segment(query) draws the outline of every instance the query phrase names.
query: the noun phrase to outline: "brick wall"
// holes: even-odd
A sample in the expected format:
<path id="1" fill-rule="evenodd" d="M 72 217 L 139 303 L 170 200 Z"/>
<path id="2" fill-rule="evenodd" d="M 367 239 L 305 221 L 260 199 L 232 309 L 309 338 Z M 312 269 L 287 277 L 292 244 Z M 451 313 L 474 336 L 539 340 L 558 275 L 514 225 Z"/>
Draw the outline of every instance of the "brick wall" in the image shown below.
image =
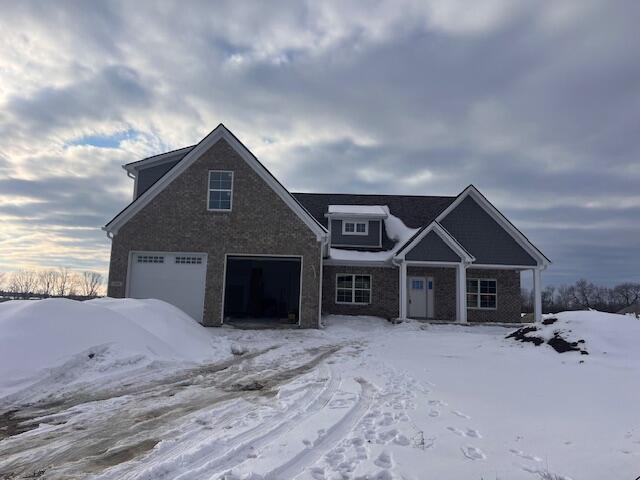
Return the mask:
<path id="1" fill-rule="evenodd" d="M 208 259 L 203 323 L 208 326 L 219 325 L 222 317 L 222 297 L 225 253 L 236 254 L 266 254 L 299 255 L 303 257 L 301 326 L 314 328 L 318 323 L 320 263 L 320 246 L 313 233 L 284 202 L 237 153 L 226 141 L 220 140 L 171 183 L 122 227 L 112 241 L 108 294 L 114 297 L 125 296 L 129 251 L 183 251 L 208 253 Z M 213 169 L 234 170 L 233 201 L 232 213 L 207 211 L 208 171 Z M 121 282 L 121 286 L 110 286 L 114 282 Z"/>
<path id="2" fill-rule="evenodd" d="M 489 310 L 467 309 L 467 318 L 468 322 L 520 322 L 521 317 L 520 272 L 516 271 L 500 269 L 493 270 L 483 269 L 476 269 L 468 268 L 466 274 L 468 278 L 482 278 L 495 279 L 497 282 L 497 310 Z"/>
<path id="3" fill-rule="evenodd" d="M 323 314 L 356 315 L 364 315 L 377 316 L 390 319 L 399 317 L 399 269 L 394 267 L 350 267 L 325 266 L 323 270 L 323 291 L 322 308 Z M 371 303 L 367 305 L 356 305 L 336 304 L 336 277 L 338 273 L 371 275 Z"/>

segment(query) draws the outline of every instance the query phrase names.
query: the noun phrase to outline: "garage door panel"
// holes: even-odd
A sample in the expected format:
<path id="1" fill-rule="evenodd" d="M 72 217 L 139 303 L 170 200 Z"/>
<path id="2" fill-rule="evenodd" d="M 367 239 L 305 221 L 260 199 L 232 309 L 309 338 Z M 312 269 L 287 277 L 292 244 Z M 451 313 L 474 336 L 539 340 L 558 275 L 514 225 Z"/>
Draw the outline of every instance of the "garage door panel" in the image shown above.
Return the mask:
<path id="1" fill-rule="evenodd" d="M 153 298 L 165 301 L 179 308 L 198 321 L 202 321 L 206 275 L 206 254 L 135 252 L 132 257 L 130 277 L 130 284 L 128 296 L 134 298 Z"/>

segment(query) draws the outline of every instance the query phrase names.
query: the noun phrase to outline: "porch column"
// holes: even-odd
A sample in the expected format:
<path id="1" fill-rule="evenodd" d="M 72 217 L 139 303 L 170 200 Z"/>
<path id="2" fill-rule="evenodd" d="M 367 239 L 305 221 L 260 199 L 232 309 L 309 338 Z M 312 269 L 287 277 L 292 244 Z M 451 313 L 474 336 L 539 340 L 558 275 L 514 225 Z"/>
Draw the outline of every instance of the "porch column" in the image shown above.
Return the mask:
<path id="1" fill-rule="evenodd" d="M 467 323 L 467 309 L 466 286 L 466 264 L 462 261 L 457 267 L 457 272 L 456 305 L 457 321 L 461 323 Z"/>
<path id="2" fill-rule="evenodd" d="M 407 318 L 407 288 L 406 290 L 407 282 L 407 265 L 404 260 L 400 265 L 399 281 L 399 285 L 400 319 L 403 320 Z"/>
<path id="3" fill-rule="evenodd" d="M 539 323 L 542 319 L 541 289 L 541 269 L 536 267 L 533 271 L 533 291 L 534 322 Z"/>

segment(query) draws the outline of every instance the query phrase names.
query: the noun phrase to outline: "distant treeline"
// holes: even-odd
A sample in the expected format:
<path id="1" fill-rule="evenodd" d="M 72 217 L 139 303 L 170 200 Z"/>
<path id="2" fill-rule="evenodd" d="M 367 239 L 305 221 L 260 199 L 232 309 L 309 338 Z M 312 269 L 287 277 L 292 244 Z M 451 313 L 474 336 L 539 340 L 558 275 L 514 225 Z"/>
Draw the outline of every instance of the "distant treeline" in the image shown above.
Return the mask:
<path id="1" fill-rule="evenodd" d="M 581 278 L 574 285 L 549 286 L 545 287 L 541 294 L 543 313 L 556 313 L 561 311 L 593 309 L 606 312 L 617 312 L 622 309 L 640 302 L 640 283 L 628 282 L 611 287 L 600 286 Z M 533 312 L 533 291 L 526 289 L 521 289 L 523 312 Z"/>
<path id="2" fill-rule="evenodd" d="M 103 294 L 104 287 L 102 274 L 94 271 L 75 271 L 65 268 L 37 270 L 21 270 L 13 272 L 0 272 L 0 296 L 4 299 L 18 299 L 62 297 L 82 299 L 94 298 Z"/>

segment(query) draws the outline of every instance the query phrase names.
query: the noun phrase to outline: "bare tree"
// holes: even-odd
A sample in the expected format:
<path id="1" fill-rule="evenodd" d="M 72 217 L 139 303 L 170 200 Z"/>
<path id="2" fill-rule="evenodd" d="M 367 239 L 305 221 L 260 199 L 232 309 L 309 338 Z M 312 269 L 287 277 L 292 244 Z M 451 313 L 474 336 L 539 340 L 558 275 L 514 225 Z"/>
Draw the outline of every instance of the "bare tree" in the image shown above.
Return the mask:
<path id="1" fill-rule="evenodd" d="M 4 272 L 0 272 L 0 291 L 3 291 L 4 287 L 5 289 L 5 284 L 7 277 L 6 273 Z"/>
<path id="2" fill-rule="evenodd" d="M 37 276 L 35 272 L 31 270 L 20 270 L 15 272 L 11 275 L 10 288 L 9 288 L 13 293 L 26 294 L 35 292 L 37 285 Z"/>
<path id="3" fill-rule="evenodd" d="M 69 294 L 69 292 L 71 281 L 71 272 L 67 268 L 61 267 L 57 272 L 55 288 L 54 289 L 56 296 L 64 296 Z"/>
<path id="4" fill-rule="evenodd" d="M 99 287 L 102 283 L 102 276 L 100 273 L 92 271 L 84 271 L 80 277 L 81 283 L 81 288 L 82 294 L 86 296 L 91 297 L 97 296 Z"/>
<path id="5" fill-rule="evenodd" d="M 38 285 L 40 293 L 47 296 L 54 294 L 58 278 L 59 273 L 54 270 L 43 270 L 38 272 Z"/>
<path id="6" fill-rule="evenodd" d="M 579 279 L 573 287 L 572 293 L 575 304 L 580 307 L 589 309 L 595 307 L 598 300 L 598 296 L 597 287 L 593 283 L 589 282 L 585 279 Z"/>
<path id="7" fill-rule="evenodd" d="M 632 305 L 640 301 L 640 283 L 627 282 L 616 286 L 613 290 L 613 295 L 614 299 L 620 306 L 622 308 Z"/>
<path id="8" fill-rule="evenodd" d="M 80 290 L 82 286 L 82 277 L 79 273 L 71 271 L 69 274 L 67 293 L 67 296 L 75 296 L 80 295 Z"/>
<path id="9" fill-rule="evenodd" d="M 543 312 L 553 312 L 555 309 L 555 287 L 551 285 L 545 287 L 541 294 L 541 300 Z"/>
<path id="10" fill-rule="evenodd" d="M 556 308 L 560 311 L 569 310 L 573 308 L 573 286 L 562 285 L 557 288 L 557 303 Z"/>

